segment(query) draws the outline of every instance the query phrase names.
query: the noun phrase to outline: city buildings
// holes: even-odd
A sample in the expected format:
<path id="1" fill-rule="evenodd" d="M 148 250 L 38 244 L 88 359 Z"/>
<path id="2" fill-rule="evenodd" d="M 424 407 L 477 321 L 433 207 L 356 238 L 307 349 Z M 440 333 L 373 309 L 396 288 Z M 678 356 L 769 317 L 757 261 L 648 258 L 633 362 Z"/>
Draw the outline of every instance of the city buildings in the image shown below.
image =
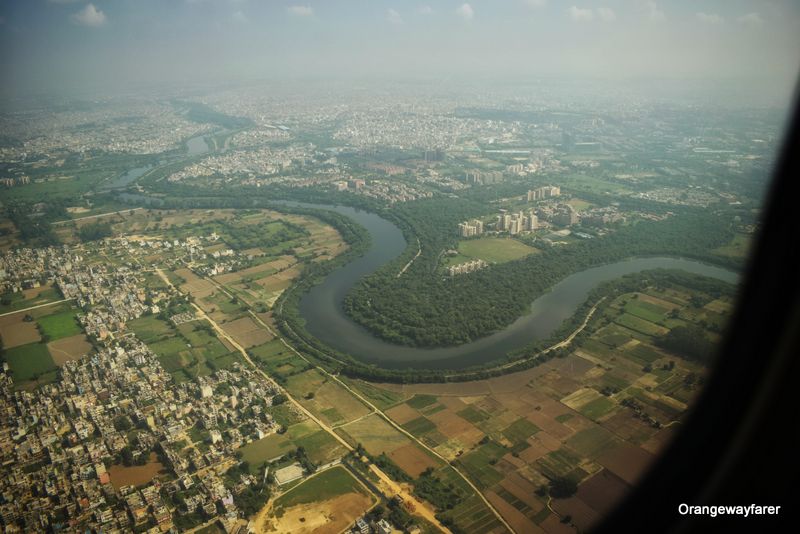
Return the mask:
<path id="1" fill-rule="evenodd" d="M 488 266 L 488 264 L 485 260 L 478 259 L 455 265 L 448 267 L 448 273 L 451 277 L 462 274 L 473 272 Z"/>
<path id="2" fill-rule="evenodd" d="M 561 195 L 560 186 L 554 186 L 550 185 L 548 186 L 544 186 L 533 190 L 529 190 L 527 194 L 527 201 L 531 202 Z"/>
<path id="3" fill-rule="evenodd" d="M 461 223 L 458 225 L 459 235 L 462 237 L 471 237 L 481 235 L 484 233 L 484 223 L 477 219 Z"/>

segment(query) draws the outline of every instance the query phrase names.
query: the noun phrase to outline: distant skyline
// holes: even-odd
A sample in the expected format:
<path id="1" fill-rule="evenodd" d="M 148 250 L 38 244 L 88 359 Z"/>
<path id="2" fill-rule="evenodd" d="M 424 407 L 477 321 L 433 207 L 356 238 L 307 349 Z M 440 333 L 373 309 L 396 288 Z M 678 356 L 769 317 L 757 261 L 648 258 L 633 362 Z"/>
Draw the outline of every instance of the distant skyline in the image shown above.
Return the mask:
<path id="1" fill-rule="evenodd" d="M 627 0 L 572 1 L 538 0 L 417 2 L 374 0 L 335 1 L 197 0 L 0 0 L 0 61 L 4 97 L 35 92 L 57 93 L 78 90 L 121 90 L 127 85 L 236 82 L 257 79 L 431 79 L 435 80 L 522 81 L 539 77 L 606 78 L 610 79 L 651 78 L 730 81 L 783 97 L 789 94 L 800 70 L 800 5 L 791 1 L 732 0 L 680 1 Z"/>

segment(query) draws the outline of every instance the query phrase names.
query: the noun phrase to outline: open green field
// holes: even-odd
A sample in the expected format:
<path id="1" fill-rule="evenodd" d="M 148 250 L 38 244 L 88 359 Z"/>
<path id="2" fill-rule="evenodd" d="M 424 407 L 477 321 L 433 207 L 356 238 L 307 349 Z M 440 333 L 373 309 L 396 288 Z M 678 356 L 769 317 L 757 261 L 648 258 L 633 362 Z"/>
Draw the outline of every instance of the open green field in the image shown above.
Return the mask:
<path id="1" fill-rule="evenodd" d="M 745 258 L 748 254 L 752 240 L 749 235 L 737 233 L 729 243 L 713 250 L 712 252 L 718 255 L 735 258 Z"/>
<path id="2" fill-rule="evenodd" d="M 458 250 L 461 255 L 471 258 L 482 259 L 491 263 L 502 263 L 518 259 L 538 252 L 538 249 L 531 247 L 511 238 L 478 238 L 459 242 L 458 246 Z"/>
<path id="3" fill-rule="evenodd" d="M 299 438 L 293 438 L 293 441 L 296 446 L 304 448 L 309 459 L 313 462 L 318 465 L 330 462 L 346 453 L 345 448 L 332 436 L 325 430 L 320 429 L 315 432 Z"/>
<path id="4" fill-rule="evenodd" d="M 263 463 L 282 456 L 296 449 L 289 439 L 285 435 L 273 434 L 261 439 L 250 443 L 240 448 L 238 452 L 241 454 L 243 460 L 248 461 L 250 472 L 254 474 L 261 472 L 261 467 Z"/>
<path id="5" fill-rule="evenodd" d="M 50 372 L 55 372 L 57 368 L 46 346 L 41 343 L 31 343 L 6 350 L 4 354 L 4 359 L 8 364 L 12 372 L 13 380 L 17 383 L 34 380 L 35 378 Z"/>
<path id="6" fill-rule="evenodd" d="M 659 323 L 663 320 L 667 310 L 657 305 L 636 299 L 632 299 L 624 305 L 625 312 L 651 322 L 655 323 Z"/>
<path id="7" fill-rule="evenodd" d="M 305 504 L 329 500 L 348 493 L 359 493 L 368 495 L 364 489 L 346 469 L 340 466 L 336 466 L 306 480 L 277 498 L 274 504 L 275 511 L 301 504 Z"/>
<path id="8" fill-rule="evenodd" d="M 565 202 L 574 208 L 578 212 L 585 210 L 593 206 L 591 203 L 586 201 L 579 198 L 573 198 Z"/>
<path id="9" fill-rule="evenodd" d="M 143 316 L 128 323 L 128 328 L 132 330 L 143 342 L 148 343 L 173 332 L 173 330 L 170 324 L 151 315 L 152 316 Z"/>
<path id="10" fill-rule="evenodd" d="M 604 415 L 614 409 L 616 405 L 614 402 L 605 397 L 599 397 L 580 408 L 579 412 L 588 418 L 594 420 Z"/>
<path id="11" fill-rule="evenodd" d="M 37 321 L 44 335 L 48 336 L 50 340 L 55 340 L 75 335 L 81 333 L 81 328 L 77 321 L 74 311 L 65 311 L 56 314 L 40 317 Z"/>
<path id="12" fill-rule="evenodd" d="M 575 173 L 575 174 L 566 175 L 561 177 L 561 181 L 562 187 L 567 187 L 574 190 L 585 191 L 597 194 L 603 194 L 607 192 L 618 194 L 631 193 L 630 189 L 619 183 L 612 181 L 603 179 L 598 177 Z"/>

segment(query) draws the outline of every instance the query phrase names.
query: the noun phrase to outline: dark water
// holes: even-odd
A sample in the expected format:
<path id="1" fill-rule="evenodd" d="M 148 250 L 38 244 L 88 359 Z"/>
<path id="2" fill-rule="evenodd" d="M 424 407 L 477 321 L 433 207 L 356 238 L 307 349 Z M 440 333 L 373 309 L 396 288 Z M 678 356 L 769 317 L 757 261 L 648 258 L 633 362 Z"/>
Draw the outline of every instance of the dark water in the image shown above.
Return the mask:
<path id="1" fill-rule="evenodd" d="M 194 137 L 190 139 L 186 142 L 188 150 L 188 154 L 193 156 L 202 154 L 209 151 L 209 147 L 204 138 L 201 134 L 200 136 Z"/>
<path id="2" fill-rule="evenodd" d="M 300 300 L 300 312 L 305 320 L 308 332 L 331 346 L 360 360 L 387 368 L 403 368 L 410 367 L 424 369 L 438 368 L 457 369 L 488 362 L 503 357 L 507 352 L 548 336 L 584 302 L 589 292 L 600 283 L 643 270 L 658 268 L 678 269 L 734 283 L 738 280 L 739 275 L 731 271 L 689 260 L 666 257 L 635 258 L 588 269 L 567 277 L 533 302 L 529 313 L 519 318 L 505 329 L 470 343 L 448 348 L 424 349 L 393 345 L 377 338 L 349 318 L 342 309 L 343 298 L 357 281 L 399 255 L 407 246 L 400 229 L 374 214 L 347 207 L 310 204 L 286 203 L 293 205 L 329 209 L 350 217 L 365 227 L 372 235 L 372 245 L 367 254 L 339 268 Z"/>

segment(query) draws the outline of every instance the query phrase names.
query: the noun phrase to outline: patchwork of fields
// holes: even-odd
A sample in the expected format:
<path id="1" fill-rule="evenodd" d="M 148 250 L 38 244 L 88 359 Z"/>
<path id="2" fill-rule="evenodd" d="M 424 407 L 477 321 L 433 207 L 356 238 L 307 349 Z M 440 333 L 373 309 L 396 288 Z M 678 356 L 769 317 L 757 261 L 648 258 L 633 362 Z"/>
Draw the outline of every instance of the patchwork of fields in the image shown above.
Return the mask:
<path id="1" fill-rule="evenodd" d="M 591 324 L 593 332 L 573 353 L 519 373 L 476 382 L 411 385 L 352 383 L 365 397 L 381 405 L 391 419 L 466 473 L 517 532 L 573 532 L 571 526 L 560 522 L 567 515 L 580 531 L 590 528 L 620 500 L 642 475 L 674 433 L 673 421 L 679 421 L 698 391 L 706 370 L 701 364 L 664 351 L 657 345 L 657 338 L 677 326 L 691 324 L 722 325 L 731 306 L 730 299 L 702 295 L 703 305 L 690 304 L 690 295 L 698 294 L 677 286 L 621 295 L 613 300 Z M 372 456 L 383 451 L 408 476 L 419 477 L 419 467 L 397 454 L 414 443 L 374 415 L 367 419 L 339 428 L 351 439 L 360 442 Z M 578 482 L 578 493 L 568 498 L 552 499 L 547 507 L 550 482 L 563 477 Z M 447 513 L 463 521 L 462 504 Z"/>

